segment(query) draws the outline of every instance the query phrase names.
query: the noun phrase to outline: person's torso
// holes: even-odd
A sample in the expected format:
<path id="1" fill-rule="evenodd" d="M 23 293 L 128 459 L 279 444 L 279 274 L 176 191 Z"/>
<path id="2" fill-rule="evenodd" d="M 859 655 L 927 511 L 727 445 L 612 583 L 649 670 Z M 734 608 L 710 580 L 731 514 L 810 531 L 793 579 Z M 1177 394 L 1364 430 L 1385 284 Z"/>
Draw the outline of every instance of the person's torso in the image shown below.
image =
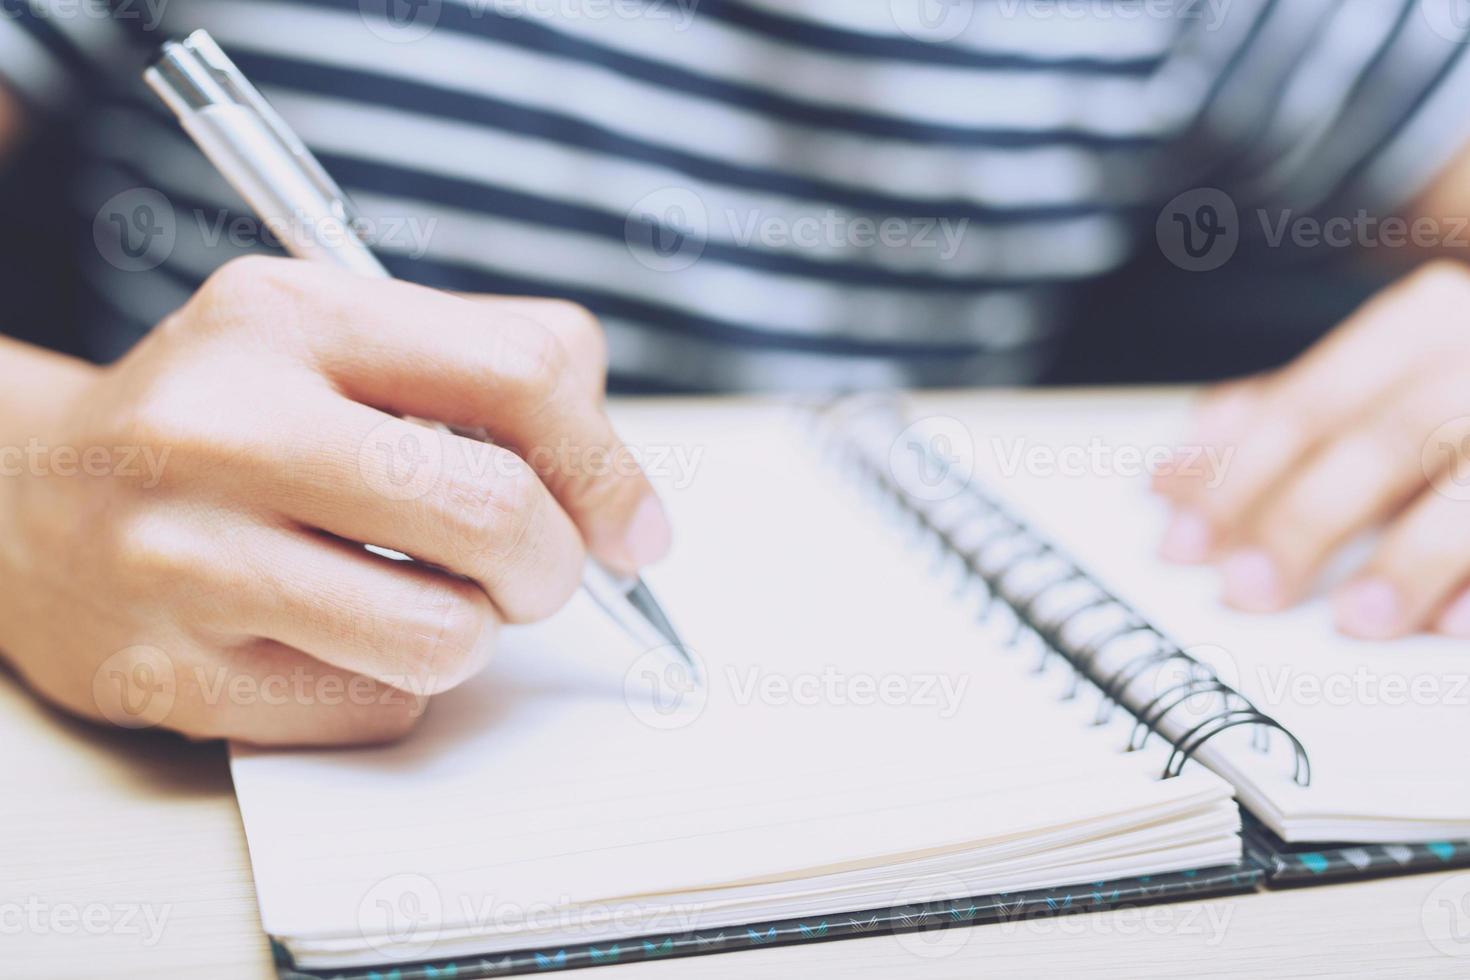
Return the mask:
<path id="1" fill-rule="evenodd" d="M 561 296 L 589 305 L 606 324 L 617 382 L 666 388 L 830 387 L 1027 381 L 1043 362 L 1062 291 L 1121 263 L 1140 227 L 1151 229 L 1160 189 L 1157 152 L 1198 110 L 1208 92 L 1185 83 L 1215 69 L 1180 59 L 1180 25 L 1171 18 L 1037 18 L 1006 4 L 935 5 L 638 0 L 176 0 L 161 6 L 161 29 L 132 31 L 145 44 L 206 27 L 348 189 L 366 217 L 364 232 L 397 276 L 456 290 Z M 94 355 L 115 357 L 232 255 L 269 246 L 238 200 L 119 59 L 117 81 L 82 126 L 90 162 L 76 202 L 93 219 Z M 123 8 L 151 16 L 142 1 Z"/>

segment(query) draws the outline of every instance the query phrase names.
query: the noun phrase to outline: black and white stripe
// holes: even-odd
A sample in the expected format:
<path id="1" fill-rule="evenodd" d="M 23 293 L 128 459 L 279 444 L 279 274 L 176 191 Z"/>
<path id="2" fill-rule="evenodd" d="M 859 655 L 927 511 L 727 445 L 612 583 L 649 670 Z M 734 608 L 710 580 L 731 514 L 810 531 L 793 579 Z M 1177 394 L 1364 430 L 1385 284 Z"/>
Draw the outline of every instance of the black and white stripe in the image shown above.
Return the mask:
<path id="1" fill-rule="evenodd" d="M 170 0 L 158 32 L 127 19 L 44 17 L 46 0 L 11 0 L 0 26 L 0 71 L 41 114 L 82 106 L 90 170 L 72 205 L 89 229 L 101 203 L 128 187 L 157 187 L 174 205 L 177 240 L 169 259 L 151 272 L 121 272 L 92 256 L 92 284 L 101 306 L 96 354 L 113 357 L 238 248 L 208 235 L 209 222 L 242 206 L 135 82 L 138 58 L 165 36 L 208 27 L 311 145 L 372 219 L 432 229 L 425 237 L 386 239 L 377 246 L 398 275 L 447 288 L 560 295 L 591 305 L 607 322 L 617 378 L 642 386 L 717 388 L 1024 380 L 1043 362 L 1062 290 L 1121 264 L 1168 197 L 1191 186 L 1223 186 L 1240 200 L 1307 209 L 1325 205 L 1388 207 L 1419 190 L 1470 132 L 1463 44 L 1434 30 L 1424 5 L 1453 0 L 1174 0 L 1169 16 L 1139 16 L 1162 5 L 1089 0 L 1090 17 L 1037 15 L 1026 0 L 976 0 L 964 28 L 941 44 L 904 30 L 903 0 L 645 0 L 645 17 L 592 16 L 575 0 L 424 0 L 433 23 L 406 33 L 368 0 Z M 648 253 L 647 234 L 694 250 L 675 268 Z M 872 240 L 855 232 L 887 223 L 904 233 Z M 679 204 L 681 223 L 660 224 L 667 203 Z M 836 229 L 796 241 L 791 229 Z"/>

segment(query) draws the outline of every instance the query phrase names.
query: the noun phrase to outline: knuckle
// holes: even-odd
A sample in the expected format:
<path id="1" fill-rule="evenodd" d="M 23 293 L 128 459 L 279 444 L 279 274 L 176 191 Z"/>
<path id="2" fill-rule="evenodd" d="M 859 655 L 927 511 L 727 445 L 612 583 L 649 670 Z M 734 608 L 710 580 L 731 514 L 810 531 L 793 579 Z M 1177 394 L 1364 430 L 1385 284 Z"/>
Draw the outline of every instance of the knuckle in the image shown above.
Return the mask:
<path id="1" fill-rule="evenodd" d="M 1304 487 L 1293 487 L 1285 492 L 1272 508 L 1270 516 L 1265 523 L 1266 537 L 1279 546 L 1283 542 L 1291 543 L 1290 551 L 1306 553 L 1307 557 L 1335 535 L 1339 522 L 1335 509 L 1314 497 Z"/>
<path id="2" fill-rule="evenodd" d="M 284 285 L 289 275 L 288 268 L 292 263 L 283 259 L 254 255 L 248 255 L 232 259 L 215 270 L 205 281 L 200 290 L 200 296 L 215 302 L 226 302 L 239 299 L 243 295 L 256 294 L 263 290 L 270 290 Z"/>
<path id="3" fill-rule="evenodd" d="M 508 451 L 492 448 L 491 465 L 483 475 L 464 469 L 447 475 L 443 501 L 447 520 L 456 545 L 477 558 L 493 563 L 504 561 L 515 553 L 531 531 L 538 507 L 537 478 L 520 459 Z"/>
<path id="4" fill-rule="evenodd" d="M 189 338 L 197 329 L 195 325 L 201 319 L 198 314 L 201 306 L 208 306 L 201 287 L 183 306 L 165 315 L 153 330 L 140 341 L 138 349 L 142 349 L 144 344 L 161 344 L 167 346 L 177 346 L 185 344 Z"/>
<path id="5" fill-rule="evenodd" d="M 401 686 L 418 695 L 434 694 L 452 687 L 466 676 L 468 671 L 484 659 L 493 641 L 493 629 L 481 603 L 465 594 L 472 586 L 457 587 L 447 579 L 425 585 L 416 601 L 410 603 L 401 626 L 403 636 L 401 653 L 410 673 Z"/>
<path id="6" fill-rule="evenodd" d="M 108 545 L 116 566 L 123 570 L 122 580 L 155 599 L 161 590 L 176 591 L 181 582 L 201 582 L 210 570 L 211 564 L 191 534 L 156 514 L 144 513 L 116 522 Z"/>
<path id="7" fill-rule="evenodd" d="M 515 341 L 509 345 L 498 367 L 501 379 L 513 404 L 523 413 L 534 414 L 555 399 L 560 390 L 571 360 L 566 344 L 552 331 L 537 325 L 519 333 Z"/>
<path id="8" fill-rule="evenodd" d="M 499 503 L 492 492 L 492 482 L 475 475 L 457 471 L 445 475 L 442 494 L 437 504 L 441 518 L 454 548 L 475 554 L 488 550 L 499 533 L 500 523 Z"/>
<path id="9" fill-rule="evenodd" d="M 645 493 L 645 483 L 633 472 L 624 470 L 615 449 L 583 453 L 581 463 L 567 468 L 560 476 L 559 487 L 566 498 L 574 501 L 579 513 L 595 515 L 602 520 L 619 521 L 630 515 Z"/>
<path id="10" fill-rule="evenodd" d="M 208 334 L 224 332 L 252 323 L 285 326 L 295 322 L 288 312 L 312 295 L 314 278 L 318 274 L 308 263 L 270 256 L 248 255 L 230 260 L 212 273 L 191 300 L 183 320 L 191 331 Z"/>
<path id="11" fill-rule="evenodd" d="M 533 574 L 524 574 L 517 582 L 515 605 L 506 612 L 509 621 L 516 623 L 537 622 L 555 614 L 570 600 L 580 586 L 585 555 L 574 532 L 569 532 L 565 547 L 545 542 L 545 560 L 538 562 Z"/>
<path id="12" fill-rule="evenodd" d="M 599 319 L 592 311 L 578 303 L 562 300 L 554 300 L 549 303 L 548 314 L 559 327 L 559 331 L 580 356 L 586 358 L 600 367 L 605 367 L 607 362 L 607 346 L 605 334 Z"/>
<path id="13" fill-rule="evenodd" d="M 1436 259 L 1421 267 L 1391 292 L 1391 301 L 1385 304 L 1379 328 L 1385 334 L 1398 334 L 1409 329 L 1417 330 L 1430 349 L 1452 354 L 1465 350 L 1457 314 L 1470 296 L 1470 270 L 1466 270 L 1460 262 L 1447 259 Z"/>
<path id="14" fill-rule="evenodd" d="M 1414 273 L 1409 284 L 1416 289 L 1426 291 L 1432 296 L 1462 298 L 1470 285 L 1470 273 L 1456 260 L 1438 258 L 1427 263 Z"/>
<path id="15" fill-rule="evenodd" d="M 497 600 L 507 619 L 513 622 L 539 621 L 559 609 L 574 593 L 580 580 L 582 548 L 575 529 L 552 510 L 536 473 L 517 456 L 498 448 L 493 478 L 480 478 L 463 472 L 451 478 L 443 502 L 449 516 L 449 531 L 469 570 Z"/>

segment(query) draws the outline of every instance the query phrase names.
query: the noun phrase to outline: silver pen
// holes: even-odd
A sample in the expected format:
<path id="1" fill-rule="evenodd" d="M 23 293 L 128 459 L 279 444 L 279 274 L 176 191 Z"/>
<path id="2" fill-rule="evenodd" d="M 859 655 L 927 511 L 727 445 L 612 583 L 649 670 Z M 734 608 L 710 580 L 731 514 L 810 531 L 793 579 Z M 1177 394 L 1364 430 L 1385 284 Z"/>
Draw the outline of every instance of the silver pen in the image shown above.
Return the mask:
<path id="1" fill-rule="evenodd" d="M 328 264 L 366 277 L 387 278 L 391 276 L 360 236 L 358 217 L 350 200 L 290 128 L 205 31 L 198 29 L 181 42 L 165 42 L 156 60 L 144 72 L 144 80 L 176 116 L 185 131 L 264 223 L 277 222 L 296 233 L 282 235 L 284 245 L 294 257 Z M 641 578 L 616 573 L 595 560 L 588 561 L 582 585 L 601 608 L 641 644 L 655 643 L 672 647 L 697 679 L 699 674 L 692 656 Z M 450 431 L 446 425 L 429 423 L 441 431 Z"/>

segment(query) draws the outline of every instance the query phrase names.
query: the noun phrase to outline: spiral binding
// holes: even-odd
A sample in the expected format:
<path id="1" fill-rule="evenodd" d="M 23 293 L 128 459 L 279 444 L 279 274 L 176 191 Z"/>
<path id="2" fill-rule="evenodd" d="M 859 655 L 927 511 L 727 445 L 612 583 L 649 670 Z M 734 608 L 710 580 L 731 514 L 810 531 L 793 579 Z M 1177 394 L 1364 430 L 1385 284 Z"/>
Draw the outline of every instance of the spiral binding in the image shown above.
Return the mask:
<path id="1" fill-rule="evenodd" d="M 1311 784 L 1311 764 L 1304 746 L 1293 733 L 1219 678 L 1213 669 L 1181 648 L 974 481 L 955 476 L 952 465 L 907 423 L 890 396 L 850 396 L 817 408 L 812 418 L 830 437 L 823 440 L 841 466 L 936 547 L 939 558 L 958 561 L 966 581 L 983 585 L 986 595 L 981 619 L 990 619 L 998 600 L 1016 620 L 1009 644 L 1016 648 L 1027 635 L 1038 639 L 1041 653 L 1035 672 L 1044 672 L 1052 656 L 1060 656 L 1074 671 L 1063 700 L 1076 699 L 1084 679 L 1101 693 L 1094 725 L 1105 725 L 1120 706 L 1136 720 L 1124 749 L 1140 752 L 1155 735 L 1172 747 L 1160 778 L 1175 778 L 1206 743 L 1233 727 L 1253 726 L 1252 747 L 1267 753 L 1273 730 L 1289 740 L 1294 756 L 1293 781 L 1302 788 Z M 1129 688 L 1152 668 L 1162 670 L 1171 663 L 1180 664 L 1189 676 L 1140 704 L 1127 701 Z M 1202 697 L 1219 697 L 1219 709 L 1170 739 L 1164 730 L 1179 710 Z M 1068 640 L 1068 632 L 1087 617 L 1110 618 L 1111 624 L 1078 643 Z M 1104 673 L 1101 667 L 1109 652 L 1126 642 L 1139 642 L 1143 649 Z M 1079 585 L 1077 601 L 1058 610 L 1044 611 Z M 915 472 L 920 466 L 933 477 L 916 483 Z M 1028 569 L 1040 581 L 1026 582 Z"/>

